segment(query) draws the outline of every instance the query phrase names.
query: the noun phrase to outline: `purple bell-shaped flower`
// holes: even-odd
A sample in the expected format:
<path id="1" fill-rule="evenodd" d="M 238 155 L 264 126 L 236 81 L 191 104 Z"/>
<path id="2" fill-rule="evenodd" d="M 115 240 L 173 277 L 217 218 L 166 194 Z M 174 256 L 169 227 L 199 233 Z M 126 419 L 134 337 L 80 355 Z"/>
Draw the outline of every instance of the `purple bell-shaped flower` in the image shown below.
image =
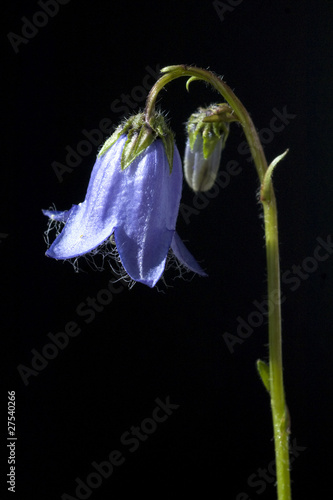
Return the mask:
<path id="1" fill-rule="evenodd" d="M 140 125 L 140 131 L 136 130 L 132 123 L 130 127 L 126 126 L 119 127 L 102 148 L 94 165 L 84 201 L 65 212 L 43 210 L 43 213 L 51 219 L 65 223 L 63 229 L 46 252 L 47 256 L 62 260 L 78 257 L 94 251 L 111 237 L 116 246 L 122 265 L 131 279 L 153 287 L 162 276 L 170 248 L 180 263 L 190 270 L 202 276 L 206 275 L 194 258 L 186 248 L 175 230 L 179 208 L 182 188 L 182 168 L 180 156 L 173 138 L 166 141 L 165 137 L 148 130 L 146 125 Z M 137 115 L 136 123 L 141 123 L 142 115 Z M 146 127 L 142 133 L 142 127 Z"/>

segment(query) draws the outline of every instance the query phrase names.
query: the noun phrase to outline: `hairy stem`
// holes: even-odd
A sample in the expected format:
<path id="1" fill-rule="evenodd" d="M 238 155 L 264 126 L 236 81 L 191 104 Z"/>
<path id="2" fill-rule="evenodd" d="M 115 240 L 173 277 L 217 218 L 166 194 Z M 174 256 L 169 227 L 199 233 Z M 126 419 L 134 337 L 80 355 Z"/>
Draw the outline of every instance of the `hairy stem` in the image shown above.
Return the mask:
<path id="1" fill-rule="evenodd" d="M 224 98 L 233 110 L 235 117 L 241 124 L 249 146 L 258 175 L 261 187 L 261 200 L 264 212 L 268 287 L 269 308 L 268 313 L 269 347 L 269 390 L 273 422 L 277 481 L 278 500 L 291 500 L 288 439 L 289 437 L 287 412 L 283 383 L 282 344 L 281 327 L 281 300 L 279 258 L 277 209 L 275 196 L 271 178 L 274 165 L 269 170 L 261 143 L 253 123 L 246 109 L 227 84 L 220 78 L 209 71 L 199 68 L 183 65 L 178 66 L 169 66 L 161 71 L 165 74 L 155 83 L 148 96 L 145 111 L 145 120 L 149 123 L 154 114 L 157 95 L 166 84 L 179 77 L 188 76 L 187 88 L 193 80 L 202 80 L 212 85 Z"/>

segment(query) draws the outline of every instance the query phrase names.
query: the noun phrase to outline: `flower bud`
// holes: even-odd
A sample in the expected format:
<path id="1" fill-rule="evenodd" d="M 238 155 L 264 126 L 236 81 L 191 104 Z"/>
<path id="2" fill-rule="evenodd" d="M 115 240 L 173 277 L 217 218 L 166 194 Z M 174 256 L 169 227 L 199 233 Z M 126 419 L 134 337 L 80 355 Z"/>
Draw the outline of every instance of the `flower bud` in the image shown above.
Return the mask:
<path id="1" fill-rule="evenodd" d="M 208 191 L 214 184 L 220 164 L 222 149 L 224 148 L 229 132 L 229 122 L 236 120 L 232 115 L 232 111 L 228 104 L 215 104 L 207 108 L 199 108 L 198 112 L 192 114 L 188 121 L 187 126 L 188 139 L 187 140 L 184 159 L 184 170 L 185 178 L 189 186 L 195 191 Z"/>

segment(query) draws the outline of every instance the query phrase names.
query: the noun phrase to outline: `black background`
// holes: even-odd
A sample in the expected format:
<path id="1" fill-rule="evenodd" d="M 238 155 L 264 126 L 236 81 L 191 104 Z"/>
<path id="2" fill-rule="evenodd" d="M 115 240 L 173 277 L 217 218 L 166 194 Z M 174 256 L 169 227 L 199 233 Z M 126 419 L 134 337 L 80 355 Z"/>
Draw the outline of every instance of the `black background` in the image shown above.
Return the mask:
<path id="1" fill-rule="evenodd" d="M 118 102 L 131 95 L 132 113 L 143 107 L 142 82 L 154 83 L 148 73 L 169 64 L 192 64 L 213 70 L 224 77 L 248 109 L 258 130 L 268 127 L 276 109 L 296 116 L 264 146 L 268 162 L 287 148 L 291 149 L 274 174 L 279 214 L 282 273 L 310 262 L 320 236 L 325 242 L 332 233 L 332 42 L 333 2 L 322 0 L 267 2 L 263 1 L 223 2 L 228 8 L 223 15 L 211 1 L 117 2 L 72 0 L 15 51 L 6 34 L 21 35 L 25 16 L 30 22 L 41 8 L 36 1 L 6 3 L 1 40 L 5 53 L 2 75 L 3 86 L 0 250 L 3 389 L 1 407 L 6 418 L 7 391 L 16 390 L 16 498 L 61 499 L 64 492 L 75 498 L 76 477 L 84 481 L 93 470 L 92 462 L 102 462 L 117 448 L 126 459 L 88 498 L 124 498 L 133 492 L 152 499 L 168 495 L 179 499 L 205 490 L 205 498 L 274 499 L 275 492 L 272 463 L 274 456 L 269 399 L 257 375 L 254 361 L 267 358 L 267 326 L 265 322 L 230 352 L 222 334 L 237 334 L 238 317 L 246 321 L 255 309 L 254 300 L 264 301 L 266 286 L 263 223 L 256 197 L 258 183 L 253 165 L 236 148 L 245 139 L 237 126 L 232 127 L 221 166 L 236 160 L 242 171 L 214 196 L 200 200 L 184 185 L 182 203 L 197 210 L 187 219 L 180 213 L 177 225 L 179 234 L 209 274 L 207 279 L 189 275 L 177 280 L 172 270 L 164 276 L 167 284 L 151 290 L 138 283 L 130 290 L 121 288 L 89 324 L 75 311 L 81 303 L 98 296 L 112 278 L 108 266 L 104 272 L 95 272 L 82 263 L 82 272 L 75 273 L 71 265 L 46 258 L 43 236 L 47 223 L 40 210 L 55 204 L 60 211 L 83 200 L 98 145 L 92 147 L 77 167 L 57 178 L 52 163 L 66 163 L 66 145 L 75 149 L 84 138 L 83 130 L 98 129 L 101 120 L 108 117 L 115 126 L 124 117 Z M 291 417 L 291 440 L 297 447 L 292 467 L 293 499 L 317 498 L 319 487 L 330 493 L 332 438 L 331 422 L 332 374 L 332 254 L 292 290 L 292 284 L 283 283 L 283 337 L 285 386 Z M 169 85 L 161 95 L 160 105 L 168 114 L 181 153 L 185 147 L 184 122 L 197 107 L 220 99 L 202 83 L 194 83 L 187 94 L 183 79 Z M 33 349 L 41 353 L 51 334 L 61 333 L 71 320 L 79 325 L 80 333 L 24 385 L 17 366 L 31 367 Z M 158 399 L 167 400 L 180 406 L 133 452 L 119 442 L 122 434 L 151 416 Z M 5 493 L 7 423 L 4 418 L 1 428 L 3 460 L 1 483 Z M 267 480 L 253 485 L 249 479 L 261 469 L 269 469 Z"/>

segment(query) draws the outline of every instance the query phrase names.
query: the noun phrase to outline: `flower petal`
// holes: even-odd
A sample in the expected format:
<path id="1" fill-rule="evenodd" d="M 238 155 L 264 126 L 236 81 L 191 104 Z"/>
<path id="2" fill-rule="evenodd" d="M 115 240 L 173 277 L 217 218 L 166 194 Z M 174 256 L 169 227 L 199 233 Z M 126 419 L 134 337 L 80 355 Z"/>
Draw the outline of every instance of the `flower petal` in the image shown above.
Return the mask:
<path id="1" fill-rule="evenodd" d="M 123 227 L 117 227 L 114 233 L 116 244 L 123 266 L 130 277 L 134 280 L 142 283 L 152 288 L 155 286 L 163 273 L 165 267 L 167 254 L 170 247 L 173 235 L 173 231 L 165 230 L 158 239 L 156 231 L 155 238 L 153 236 L 154 246 L 143 241 L 144 237 L 140 241 L 140 238 L 130 238 Z"/>
<path id="2" fill-rule="evenodd" d="M 132 279 L 152 287 L 157 283 L 163 273 L 167 256 L 173 236 L 179 209 L 182 185 L 182 172 L 181 161 L 178 150 L 175 145 L 172 171 L 170 175 L 168 160 L 161 139 L 156 139 L 139 158 L 135 160 L 124 172 L 128 171 L 126 191 L 127 202 L 124 206 L 122 225 L 117 226 L 114 233 L 117 247 L 123 266 Z"/>
<path id="3" fill-rule="evenodd" d="M 223 144 L 223 136 L 218 140 L 212 152 L 208 158 L 204 158 L 204 143 L 202 135 L 198 133 L 192 150 L 190 147 L 190 142 L 188 138 L 187 140 L 184 159 L 184 168 L 185 178 L 188 184 L 195 192 L 202 191 L 207 191 L 211 189 L 215 182 L 219 168 Z"/>
<path id="4" fill-rule="evenodd" d="M 65 223 L 67 220 L 71 212 L 75 206 L 74 204 L 71 209 L 66 211 L 46 210 L 42 210 L 43 214 L 53 220 Z"/>
<path id="5" fill-rule="evenodd" d="M 192 255 L 187 249 L 178 234 L 175 232 L 172 240 L 171 247 L 173 252 L 177 258 L 180 262 L 182 264 L 187 268 L 192 271 L 202 276 L 207 276 L 207 275 Z"/>
<path id="6" fill-rule="evenodd" d="M 96 160 L 89 183 L 85 201 L 72 207 L 67 217 L 67 221 L 61 233 L 45 254 L 56 259 L 66 259 L 79 256 L 92 250 L 105 241 L 112 233 L 116 225 L 121 223 L 124 206 L 127 202 L 126 195 L 126 171 L 121 171 L 120 160 L 123 147 L 126 141 L 126 136 L 122 135 L 117 141 L 107 152 Z M 56 217 L 62 217 L 58 214 L 66 214 L 66 212 L 52 213 Z M 49 215 L 48 211 L 44 211 L 45 215 Z"/>

